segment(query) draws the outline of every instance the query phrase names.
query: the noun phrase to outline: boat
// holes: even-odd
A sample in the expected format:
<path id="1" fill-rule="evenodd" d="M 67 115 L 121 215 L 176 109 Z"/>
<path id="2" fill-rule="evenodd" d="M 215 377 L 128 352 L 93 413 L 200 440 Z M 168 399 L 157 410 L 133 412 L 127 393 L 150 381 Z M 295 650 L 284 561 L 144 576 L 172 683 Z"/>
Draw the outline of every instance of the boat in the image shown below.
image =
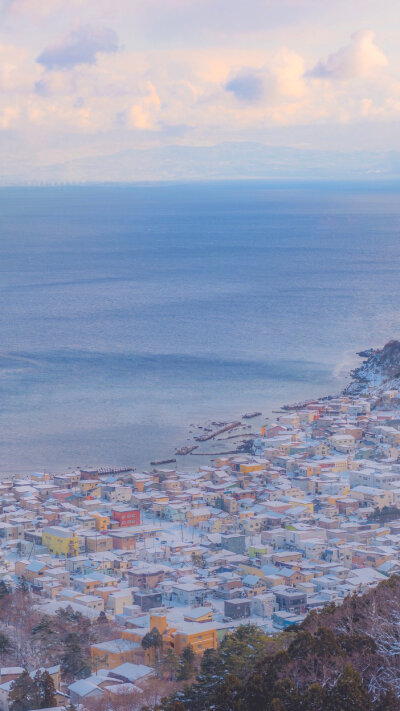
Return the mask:
<path id="1" fill-rule="evenodd" d="M 243 419 L 251 419 L 258 416 L 261 416 L 262 414 L 261 412 L 255 411 L 257 412 L 250 413 L 246 413 L 243 415 Z"/>

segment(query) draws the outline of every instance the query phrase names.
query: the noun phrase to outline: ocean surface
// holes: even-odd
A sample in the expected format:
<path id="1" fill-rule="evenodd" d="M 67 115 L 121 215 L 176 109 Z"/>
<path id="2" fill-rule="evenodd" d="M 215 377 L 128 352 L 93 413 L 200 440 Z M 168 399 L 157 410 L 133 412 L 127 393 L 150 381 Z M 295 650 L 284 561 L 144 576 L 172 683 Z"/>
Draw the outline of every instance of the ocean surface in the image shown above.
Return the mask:
<path id="1" fill-rule="evenodd" d="M 58 471 L 79 465 L 124 465 L 147 468 L 150 460 L 173 456 L 175 446 L 188 444 L 189 425 L 236 418 L 247 411 L 260 410 L 268 417 L 283 403 L 336 392 L 345 384 L 348 371 L 357 362 L 356 351 L 400 336 L 400 187 L 395 185 L 275 184 L 247 182 L 190 185 L 10 188 L 0 189 L 0 474 L 46 470 Z M 188 457 L 179 461 L 184 468 L 197 468 L 202 458 Z"/>

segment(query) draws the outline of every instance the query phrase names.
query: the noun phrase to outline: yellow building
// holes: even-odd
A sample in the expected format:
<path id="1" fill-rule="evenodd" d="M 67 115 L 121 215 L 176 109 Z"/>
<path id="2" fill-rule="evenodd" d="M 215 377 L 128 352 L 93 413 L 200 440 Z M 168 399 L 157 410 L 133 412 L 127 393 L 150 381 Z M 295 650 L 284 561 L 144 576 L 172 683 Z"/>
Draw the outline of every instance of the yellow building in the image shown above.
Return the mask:
<path id="1" fill-rule="evenodd" d="M 242 465 L 241 463 L 239 469 L 241 473 L 249 473 L 258 471 L 262 471 L 264 467 L 262 463 L 243 463 Z"/>
<path id="2" fill-rule="evenodd" d="M 69 528 L 65 528 L 57 526 L 52 526 L 43 528 L 42 539 L 42 544 L 52 553 L 56 555 L 63 555 L 67 557 L 78 555 L 79 551 L 79 544 L 76 532 Z"/>
<path id="3" fill-rule="evenodd" d="M 79 482 L 78 486 L 81 493 L 86 496 L 96 497 L 96 498 L 100 497 L 100 488 L 98 480 L 84 480 Z"/>
<path id="4" fill-rule="evenodd" d="M 316 476 L 320 476 L 321 474 L 321 467 L 319 464 L 313 463 L 307 463 L 306 466 L 306 475 L 307 477 Z"/>
<path id="5" fill-rule="evenodd" d="M 105 531 L 109 529 L 110 525 L 110 518 L 97 512 L 94 512 L 91 514 L 94 519 L 95 517 L 95 527 L 97 531 Z"/>
<path id="6" fill-rule="evenodd" d="M 195 654 L 203 654 L 206 649 L 217 649 L 217 643 L 216 624 L 212 621 L 197 622 L 187 621 L 176 623 L 170 627 L 168 626 L 166 614 L 154 613 L 150 615 L 150 629 L 157 628 L 162 637 L 164 649 L 171 648 L 177 655 L 181 654 L 185 647 L 191 646 Z"/>
<path id="7" fill-rule="evenodd" d="M 126 662 L 133 662 L 137 654 L 139 647 L 138 643 L 132 642 L 124 638 L 120 638 L 101 643 L 98 643 L 91 646 L 91 653 L 92 663 L 94 666 L 103 667 L 110 669 L 112 669 Z"/>
<path id="8" fill-rule="evenodd" d="M 189 526 L 197 526 L 203 522 L 207 521 L 211 516 L 210 510 L 205 507 L 197 508 L 192 509 L 187 512 L 187 522 Z"/>

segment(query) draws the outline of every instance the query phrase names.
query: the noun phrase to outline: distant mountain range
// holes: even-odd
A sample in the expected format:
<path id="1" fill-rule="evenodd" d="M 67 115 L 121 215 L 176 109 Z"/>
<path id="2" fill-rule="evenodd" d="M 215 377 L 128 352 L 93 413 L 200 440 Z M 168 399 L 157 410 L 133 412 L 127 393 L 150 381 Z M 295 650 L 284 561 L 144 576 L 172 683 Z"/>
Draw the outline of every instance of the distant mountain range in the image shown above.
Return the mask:
<path id="1" fill-rule="evenodd" d="M 97 183 L 114 182 L 202 180 L 225 179 L 334 179 L 400 178 L 400 152 L 370 152 L 366 151 L 340 152 L 288 147 L 271 147 L 263 144 L 246 142 L 242 143 L 222 143 L 217 145 L 193 147 L 178 145 L 146 149 L 131 149 L 107 155 L 82 158 L 47 166 L 29 166 L 9 171 L 5 166 L 0 176 L 0 184 L 78 183 L 83 182 Z"/>

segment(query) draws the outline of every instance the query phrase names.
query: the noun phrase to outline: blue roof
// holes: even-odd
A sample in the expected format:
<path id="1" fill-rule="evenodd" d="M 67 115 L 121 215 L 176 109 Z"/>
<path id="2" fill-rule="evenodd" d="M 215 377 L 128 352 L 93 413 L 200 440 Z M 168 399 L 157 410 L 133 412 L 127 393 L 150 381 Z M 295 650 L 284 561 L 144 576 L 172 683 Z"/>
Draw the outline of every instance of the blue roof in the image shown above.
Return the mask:
<path id="1" fill-rule="evenodd" d="M 145 665 L 126 662 L 110 670 L 110 676 L 116 675 L 124 677 L 130 681 L 133 682 L 139 679 L 144 676 L 154 673 L 154 669 Z"/>
<path id="2" fill-rule="evenodd" d="M 250 575 L 252 574 L 245 576 L 243 579 L 243 583 L 246 585 L 253 585 L 255 584 L 259 581 L 259 577 L 255 575 Z"/>
<path id="3" fill-rule="evenodd" d="M 36 560 L 32 560 L 29 564 L 26 569 L 33 572 L 40 572 L 45 566 L 45 564 Z"/>

